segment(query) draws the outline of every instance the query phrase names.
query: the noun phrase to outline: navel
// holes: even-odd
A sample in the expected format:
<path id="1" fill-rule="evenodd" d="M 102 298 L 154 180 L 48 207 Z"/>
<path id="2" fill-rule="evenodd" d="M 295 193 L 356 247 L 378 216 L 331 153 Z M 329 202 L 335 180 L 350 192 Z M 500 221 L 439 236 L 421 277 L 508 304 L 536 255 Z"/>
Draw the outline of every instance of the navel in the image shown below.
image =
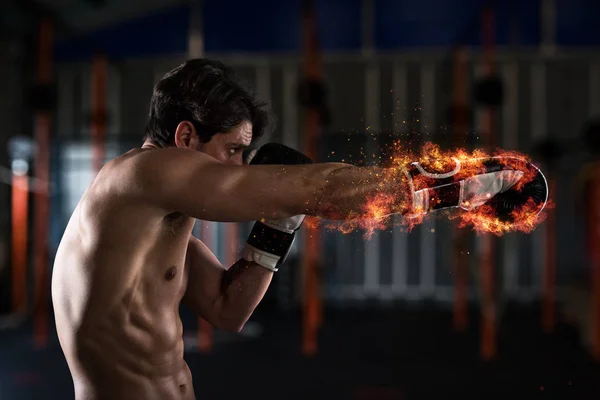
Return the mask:
<path id="1" fill-rule="evenodd" d="M 178 269 L 174 266 L 171 266 L 165 273 L 165 278 L 168 282 L 169 281 L 175 278 L 177 270 Z"/>

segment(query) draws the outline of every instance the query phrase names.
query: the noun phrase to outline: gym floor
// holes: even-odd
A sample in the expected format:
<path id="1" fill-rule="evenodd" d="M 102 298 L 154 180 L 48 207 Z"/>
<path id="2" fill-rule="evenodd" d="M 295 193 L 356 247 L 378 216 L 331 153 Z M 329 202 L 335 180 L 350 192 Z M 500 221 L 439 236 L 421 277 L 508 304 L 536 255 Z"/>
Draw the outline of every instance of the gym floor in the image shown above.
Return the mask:
<path id="1" fill-rule="evenodd" d="M 326 320 L 321 331 L 318 356 L 306 358 L 300 354 L 301 334 L 301 315 L 279 315 L 258 310 L 249 327 L 260 325 L 261 335 L 230 335 L 216 331 L 214 348 L 208 355 L 189 351 L 186 357 L 194 376 L 195 391 L 198 399 L 233 399 L 244 397 L 267 399 L 427 399 L 453 396 L 463 399 L 504 399 L 517 395 L 521 398 L 572 399 L 598 398 L 600 394 L 600 365 L 594 362 L 580 345 L 578 333 L 570 326 L 560 323 L 552 335 L 543 335 L 539 323 L 539 312 L 536 308 L 508 307 L 503 315 L 498 337 L 498 357 L 494 362 L 483 363 L 479 357 L 479 323 L 476 310 L 472 310 L 469 330 L 461 335 L 453 332 L 451 312 L 421 305 L 414 307 L 395 307 L 384 310 L 325 310 Z M 19 329 L 0 331 L 0 400 L 73 399 L 71 380 L 56 338 L 52 337 L 46 349 L 36 351 L 32 345 L 32 327 L 24 326 Z"/>

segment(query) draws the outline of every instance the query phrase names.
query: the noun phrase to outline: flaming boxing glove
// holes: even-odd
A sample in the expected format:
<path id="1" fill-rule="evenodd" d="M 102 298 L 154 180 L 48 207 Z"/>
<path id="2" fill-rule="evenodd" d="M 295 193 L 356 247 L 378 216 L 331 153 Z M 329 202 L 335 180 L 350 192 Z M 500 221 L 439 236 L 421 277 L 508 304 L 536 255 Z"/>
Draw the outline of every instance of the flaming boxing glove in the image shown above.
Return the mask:
<path id="1" fill-rule="evenodd" d="M 275 272 L 285 260 L 293 244 L 295 233 L 301 226 L 304 220 L 304 214 L 279 220 L 257 221 L 254 225 L 242 254 L 242 258 L 256 263 Z M 269 143 L 261 147 L 250 159 L 249 164 L 253 165 L 258 164 L 293 165 L 312 163 L 312 160 L 300 152 L 281 144 Z"/>
<path id="2" fill-rule="evenodd" d="M 493 214 L 502 221 L 511 221 L 513 212 L 529 204 L 528 209 L 538 213 L 542 211 L 547 201 L 548 191 L 546 179 L 539 169 L 525 160 L 514 157 L 492 157 L 460 161 L 456 158 L 452 159 L 452 165 L 435 161 L 425 166 L 418 162 L 412 163 L 404 170 L 412 193 L 412 209 L 407 216 L 414 217 L 430 212 L 451 208 L 459 208 L 470 211 L 485 204 L 490 207 Z"/>

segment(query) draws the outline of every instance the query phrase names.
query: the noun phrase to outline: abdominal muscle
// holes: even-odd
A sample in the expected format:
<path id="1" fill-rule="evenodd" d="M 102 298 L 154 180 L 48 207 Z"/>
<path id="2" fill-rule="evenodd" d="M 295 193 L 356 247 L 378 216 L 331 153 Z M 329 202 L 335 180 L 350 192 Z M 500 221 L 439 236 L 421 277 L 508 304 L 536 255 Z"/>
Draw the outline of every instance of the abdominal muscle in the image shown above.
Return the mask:
<path id="1" fill-rule="evenodd" d="M 82 239 L 78 232 L 68 227 L 56 256 L 52 281 L 52 296 L 59 339 L 73 377 L 76 400 L 109 399 L 113 400 L 194 399 L 191 374 L 183 358 L 182 322 L 179 316 L 179 305 L 187 285 L 187 277 L 184 268 L 185 250 L 189 236 L 181 235 L 164 240 L 152 240 L 152 232 L 148 232 L 149 245 L 143 249 L 140 244 L 128 246 L 126 236 L 99 241 L 91 245 Z M 165 279 L 165 272 L 170 269 L 176 271 L 170 280 Z"/>
<path id="2" fill-rule="evenodd" d="M 142 317 L 130 312 L 129 317 L 132 321 L 126 325 L 116 324 L 109 320 L 99 324 L 90 332 L 79 331 L 74 350 L 77 354 L 71 361 L 75 386 L 76 400 L 98 399 L 194 399 L 190 370 L 183 359 L 183 347 L 181 323 L 178 316 L 166 315 L 155 315 L 147 320 L 148 314 Z M 175 326 L 172 331 L 160 327 Z M 152 324 L 150 328 L 140 326 L 146 323 Z M 145 319 L 142 324 L 134 319 Z"/>

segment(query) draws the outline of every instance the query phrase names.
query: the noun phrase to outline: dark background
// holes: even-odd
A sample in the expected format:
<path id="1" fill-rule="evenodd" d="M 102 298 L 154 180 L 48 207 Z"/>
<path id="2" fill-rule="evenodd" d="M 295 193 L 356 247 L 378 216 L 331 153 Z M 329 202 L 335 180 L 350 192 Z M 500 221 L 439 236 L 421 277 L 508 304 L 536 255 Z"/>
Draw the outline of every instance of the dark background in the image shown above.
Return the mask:
<path id="1" fill-rule="evenodd" d="M 322 0 L 314 2 L 318 41 L 327 96 L 323 104 L 331 120 L 318 131 L 319 160 L 359 162 L 360 149 L 382 152 L 391 139 L 400 139 L 417 147 L 430 140 L 444 147 L 487 148 L 491 136 L 499 147 L 531 154 L 552 180 L 554 215 L 530 234 L 512 233 L 496 239 L 493 261 L 485 261 L 481 236 L 462 228 L 465 244 L 457 248 L 453 222 L 433 217 L 409 233 L 391 227 L 365 241 L 362 230 L 347 234 L 320 230 L 318 295 L 322 298 L 317 353 L 309 356 L 303 351 L 305 299 L 315 293 L 304 290 L 303 233 L 246 328 L 239 335 L 203 328 L 187 310 L 183 310 L 187 360 L 193 372 L 198 398 L 236 398 L 424 399 L 453 396 L 477 399 L 520 395 L 524 398 L 587 399 L 600 395 L 600 352 L 594 357 L 595 342 L 600 344 L 599 302 L 594 303 L 592 250 L 600 245 L 589 233 L 596 227 L 591 218 L 596 202 L 589 193 L 598 150 L 600 103 L 600 2 L 589 0 L 484 1 L 480 0 Z M 105 160 L 140 144 L 152 86 L 163 74 L 193 54 L 209 55 L 232 65 L 271 106 L 278 120 L 274 133 L 260 142 L 277 141 L 302 149 L 308 140 L 304 130 L 307 107 L 297 99 L 297 86 L 306 79 L 301 0 L 188 0 L 5 0 L 0 7 L 0 171 L 0 382 L 0 399 L 73 398 L 71 379 L 55 335 L 50 306 L 45 283 L 36 285 L 34 255 L 48 254 L 48 271 L 68 218 L 93 176 L 92 59 L 98 53 L 107 59 Z M 50 156 L 51 195 L 47 246 L 40 247 L 35 222 L 36 196 L 30 194 L 27 282 L 29 304 L 23 313 L 14 313 L 13 288 L 11 170 L 15 156 L 9 149 L 15 138 L 35 141 L 35 115 L 45 97 L 51 114 L 51 143 L 36 150 Z M 251 225 L 202 222 L 196 232 L 226 265 L 236 258 Z M 492 302 L 495 310 L 496 354 L 488 360 L 482 356 L 482 308 L 484 265 L 494 270 Z M 42 20 L 51 21 L 54 37 L 51 54 L 52 95 L 34 91 L 39 63 L 39 27 Z M 456 262 L 465 261 L 468 278 L 468 319 L 465 329 L 455 329 Z M 486 56 L 491 56 L 505 96 L 499 100 L 483 87 Z M 555 323 L 543 330 L 542 314 L 549 287 L 556 296 Z M 47 341 L 40 346 L 33 332 L 42 315 L 48 315 Z M 555 265 L 555 281 L 544 284 L 549 265 Z M 491 127 L 484 122 L 491 109 L 498 118 Z M 36 173 L 32 158 L 26 156 L 32 176 Z M 190 45 L 190 35 L 200 38 L 200 45 Z M 484 102 L 478 92 L 500 101 Z M 467 117 L 462 125 L 455 122 L 458 114 Z M 457 54 L 464 54 L 464 64 L 457 64 Z"/>

